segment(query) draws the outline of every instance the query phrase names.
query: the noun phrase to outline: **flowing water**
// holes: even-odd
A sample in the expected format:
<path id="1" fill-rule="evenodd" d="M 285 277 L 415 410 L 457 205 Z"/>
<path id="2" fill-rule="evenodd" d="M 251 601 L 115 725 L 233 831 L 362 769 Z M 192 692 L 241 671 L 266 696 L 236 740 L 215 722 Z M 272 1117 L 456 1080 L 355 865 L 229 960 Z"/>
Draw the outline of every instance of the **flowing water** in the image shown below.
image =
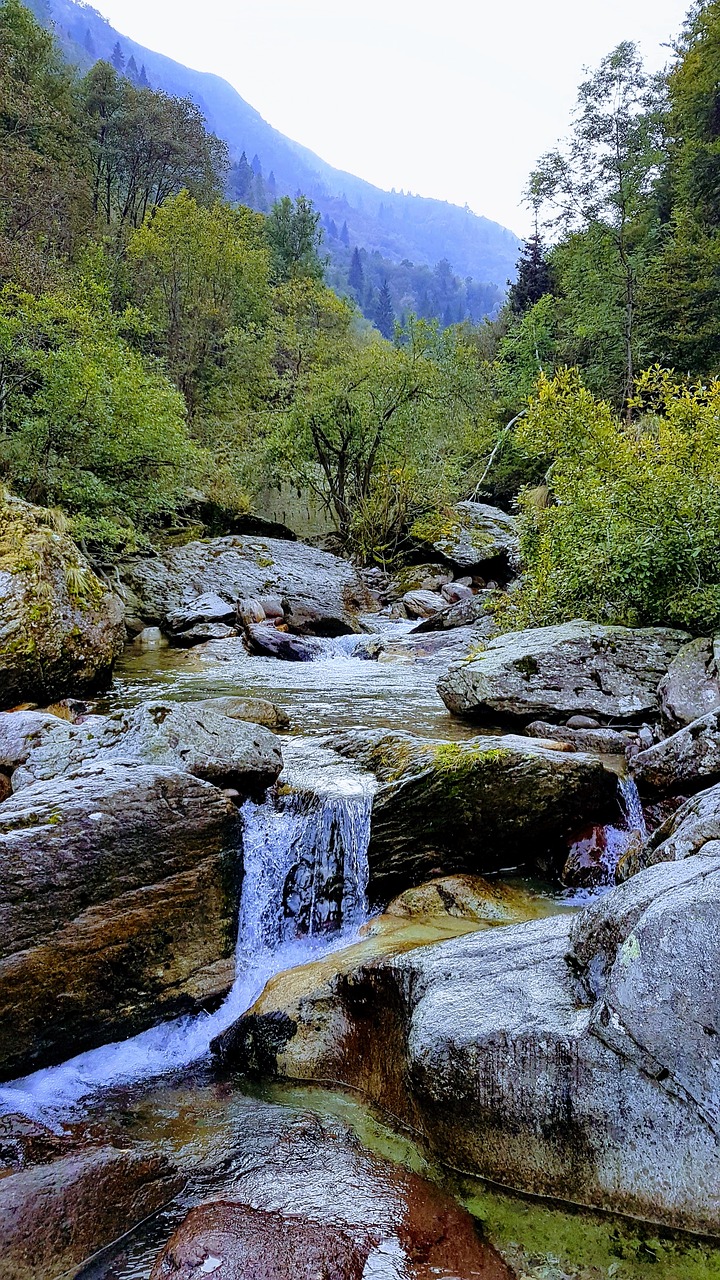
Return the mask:
<path id="1" fill-rule="evenodd" d="M 165 1210 L 73 1275 L 84 1280 L 147 1280 L 154 1257 L 194 1202 L 223 1195 L 240 1117 L 245 1127 L 263 1123 L 257 1094 L 211 1067 L 209 1042 L 250 1007 L 271 975 L 348 945 L 367 918 L 367 862 L 374 779 L 324 747 L 317 736 L 349 726 L 405 728 L 424 737 L 459 738 L 474 736 L 478 729 L 449 717 L 435 690 L 443 658 L 416 660 L 403 646 L 407 624 L 386 625 L 382 639 L 398 644 L 392 661 L 366 661 L 354 651 L 367 636 L 326 641 L 318 661 L 292 664 L 247 655 L 240 642 L 217 642 L 197 650 L 127 655 L 103 707 L 127 706 L 152 696 L 191 700 L 230 694 L 268 697 L 291 715 L 293 733 L 283 738 L 284 770 L 265 802 L 243 805 L 243 873 L 234 986 L 219 1010 L 159 1025 L 129 1040 L 87 1052 L 66 1063 L 0 1087 L 0 1110 L 21 1111 L 57 1129 L 78 1120 L 168 1155 L 189 1178 L 184 1192 Z M 518 1274 L 537 1280 L 711 1280 L 720 1280 L 720 1254 L 694 1242 L 657 1243 L 651 1230 L 520 1201 L 467 1179 L 448 1187 L 487 1223 L 489 1237 L 517 1267 Z M 411 1143 L 395 1134 L 375 1113 L 339 1092 L 275 1087 L 263 1091 L 263 1103 L 339 1116 L 354 1128 L 368 1148 L 446 1183 L 448 1175 Z M 617 850 L 632 832 L 645 830 L 642 810 L 634 784 L 621 779 L 621 799 L 625 814 Z M 590 894 L 565 895 L 564 905 L 581 905 Z"/>

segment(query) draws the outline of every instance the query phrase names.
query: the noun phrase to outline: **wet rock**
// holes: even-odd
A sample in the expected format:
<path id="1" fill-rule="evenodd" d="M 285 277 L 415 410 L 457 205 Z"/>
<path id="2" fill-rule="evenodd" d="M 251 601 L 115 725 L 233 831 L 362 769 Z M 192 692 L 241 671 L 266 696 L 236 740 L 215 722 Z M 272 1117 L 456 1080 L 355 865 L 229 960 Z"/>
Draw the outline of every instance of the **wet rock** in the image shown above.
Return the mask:
<path id="1" fill-rule="evenodd" d="M 471 628 L 457 629 L 448 632 L 442 631 L 418 635 L 414 632 L 399 639 L 384 639 L 377 637 L 369 637 L 367 641 L 362 641 L 354 648 L 354 657 L 383 662 L 401 661 L 410 662 L 425 659 L 439 659 L 448 664 L 454 658 L 467 652 L 474 639 L 474 633 Z"/>
<path id="2" fill-rule="evenodd" d="M 484 736 L 461 742 L 425 742 L 407 733 L 371 730 L 346 732 L 332 739 L 332 747 L 375 773 L 381 785 L 374 800 L 369 855 L 371 887 L 375 900 L 384 900 L 408 886 L 420 883 L 434 874 L 461 872 L 479 873 L 515 866 L 563 866 L 568 834 L 591 815 L 601 818 L 616 811 L 617 780 L 598 759 L 578 753 L 566 754 L 534 740 L 515 736 Z"/>
<path id="3" fill-rule="evenodd" d="M 654 832 L 642 850 L 637 861 L 625 870 L 628 876 L 638 869 L 669 861 L 680 861 L 702 853 L 720 854 L 720 785 L 716 785 L 687 800 Z"/>
<path id="4" fill-rule="evenodd" d="M 432 946 L 364 961 L 317 986 L 315 975 L 294 972 L 292 986 L 276 979 L 225 1040 L 225 1062 L 249 1074 L 335 1082 L 359 1089 L 424 1135 L 442 1160 L 509 1187 L 684 1228 L 715 1231 L 719 1229 L 717 1143 L 720 1132 L 716 1052 L 713 1047 L 718 1008 L 720 860 L 697 857 L 694 876 L 687 864 L 649 871 L 607 895 L 575 922 L 567 916 L 476 932 Z M 261 1061 L 255 1046 L 267 1041 L 271 1025 L 276 1032 L 271 1053 Z"/>
<path id="5" fill-rule="evenodd" d="M 462 584 L 458 582 L 453 582 L 444 585 L 441 589 L 441 594 L 446 602 L 451 605 L 474 600 L 474 593 L 469 585 Z"/>
<path id="6" fill-rule="evenodd" d="M 268 616 L 262 602 L 258 599 L 250 598 L 238 601 L 237 608 L 237 619 L 244 627 L 255 623 L 261 623 L 265 622 Z M 274 613 L 274 617 L 282 619 L 284 615 L 281 601 L 279 613 Z"/>
<path id="7" fill-rule="evenodd" d="M 391 901 L 385 910 L 385 917 L 417 918 L 424 919 L 447 916 L 488 925 L 504 925 L 522 922 L 537 915 L 556 914 L 548 902 L 519 885 L 467 875 L 444 876 L 408 890 Z"/>
<path id="8" fill-rule="evenodd" d="M 261 792 L 274 782 L 283 766 L 280 747 L 273 735 L 261 727 L 230 718 L 194 704 L 155 701 L 106 716 L 88 717 L 75 726 L 56 719 L 45 725 L 12 779 L 14 791 L 38 781 L 49 780 L 68 773 L 89 761 L 132 760 L 183 769 L 220 787 L 234 788 L 245 796 Z M 3 721 L 0 717 L 0 739 Z"/>
<path id="9" fill-rule="evenodd" d="M 148 651 L 162 649 L 169 647 L 170 642 L 160 629 L 156 627 L 145 627 L 137 633 L 133 641 L 134 647 L 144 651 Z"/>
<path id="10" fill-rule="evenodd" d="M 420 542 L 429 546 L 457 571 L 483 570 L 488 573 L 517 571 L 519 557 L 519 546 L 516 522 L 513 517 L 497 508 L 484 504 L 467 501 L 458 504 L 450 512 L 432 514 L 416 521 L 411 531 L 412 536 Z"/>
<path id="11" fill-rule="evenodd" d="M 198 596 L 186 605 L 169 611 L 166 616 L 167 625 L 174 631 L 184 631 L 201 623 L 228 623 L 235 619 L 237 606 L 235 600 L 226 598 L 214 592 L 207 592 Z"/>
<path id="12" fill-rule="evenodd" d="M 267 699 L 251 697 L 226 696 L 204 699 L 194 705 L 231 718 L 257 724 L 273 731 L 281 731 L 290 728 L 290 718 L 283 709 Z"/>
<path id="13" fill-rule="evenodd" d="M 649 794 L 685 793 L 707 787 L 720 779 L 720 710 L 705 715 L 661 742 L 652 745 L 635 756 L 632 762 L 632 771 L 640 790 Z"/>
<path id="14" fill-rule="evenodd" d="M 177 769 L 111 762 L 80 766 L 72 775 L 26 786 L 0 807 L 0 1078 L 12 1078 L 45 1063 L 65 1060 L 81 1049 L 133 1034 L 159 1020 L 221 998 L 232 982 L 239 862 L 239 818 L 236 807 L 215 787 Z"/>
<path id="15" fill-rule="evenodd" d="M 286 661 L 297 662 L 315 661 L 323 652 L 322 646 L 318 641 L 282 632 L 271 626 L 253 624 L 246 629 L 246 635 L 248 646 L 253 653 Z"/>
<path id="16" fill-rule="evenodd" d="M 220 597 L 234 617 L 237 601 L 278 596 L 284 603 L 283 612 L 292 615 L 301 609 L 312 613 L 319 625 L 336 633 L 354 631 L 356 613 L 377 608 L 353 567 L 336 556 L 298 542 L 247 536 L 236 536 L 191 543 L 161 552 L 155 558 L 129 561 L 120 568 L 128 610 L 154 624 L 161 624 L 171 615 L 176 626 L 191 626 L 197 621 L 226 621 L 224 617 L 197 616 L 196 602 L 206 596 Z"/>
<path id="17" fill-rule="evenodd" d="M 697 639 L 684 646 L 675 657 L 659 688 L 659 696 L 664 719 L 671 729 L 677 729 L 703 717 L 711 711 L 720 709 L 720 636 L 709 639 Z"/>
<path id="18" fill-rule="evenodd" d="M 365 1151 L 344 1124 L 307 1115 L 285 1123 L 281 1137 L 271 1117 L 268 1136 L 256 1142 L 254 1151 L 238 1158 L 238 1176 L 222 1201 L 206 1204 L 191 1212 L 155 1263 L 150 1280 L 194 1280 L 203 1267 L 211 1275 L 211 1258 L 223 1261 L 217 1273 L 234 1280 L 284 1280 L 291 1275 L 313 1280 L 320 1276 L 348 1280 L 376 1274 L 402 1276 L 409 1280 L 444 1280 L 511 1280 L 511 1273 L 493 1249 L 480 1239 L 472 1219 L 455 1201 L 421 1177 Z"/>
<path id="19" fill-rule="evenodd" d="M 460 715 L 495 724 L 501 719 L 524 725 L 538 719 L 556 721 L 578 714 L 596 717 L 602 722 L 634 724 L 659 713 L 657 686 L 686 638 L 685 633 L 660 628 L 637 630 L 575 621 L 562 625 L 506 634 L 489 641 L 485 649 L 470 660 L 454 664 L 438 684 L 439 693 L 450 710 Z"/>
<path id="20" fill-rule="evenodd" d="M 195 625 L 185 631 L 175 633 L 173 637 L 173 644 L 179 647 L 190 647 L 214 640 L 222 640 L 234 637 L 237 633 L 235 628 L 225 623 L 203 622 Z"/>
<path id="21" fill-rule="evenodd" d="M 403 597 L 402 602 L 407 614 L 411 618 L 426 618 L 431 617 L 443 610 L 446 603 L 443 596 L 434 591 L 424 590 L 414 590 L 406 593 Z"/>
<path id="22" fill-rule="evenodd" d="M 487 594 L 479 594 L 448 607 L 421 622 L 413 629 L 413 633 L 421 633 L 473 626 L 478 639 L 488 639 L 497 634 L 498 628 L 488 608 L 489 598 Z"/>
<path id="23" fill-rule="evenodd" d="M 601 754 L 624 755 L 628 747 L 637 741 L 636 732 L 628 730 L 616 730 L 598 727 L 592 728 L 560 726 L 541 721 L 535 721 L 527 726 L 526 732 L 530 737 L 566 743 L 581 751 L 596 752 Z"/>
<path id="24" fill-rule="evenodd" d="M 69 695 L 95 691 L 109 683 L 113 665 L 125 642 L 124 609 L 118 598 L 102 583 L 70 538 L 53 527 L 50 513 L 8 495 L 0 497 L 0 707 L 10 707 L 24 701 L 46 702 Z"/>
<path id="25" fill-rule="evenodd" d="M 645 835 L 640 831 L 629 831 L 618 826 L 597 824 L 587 827 L 573 842 L 562 873 L 562 883 L 568 887 L 580 889 L 592 889 L 615 884 L 617 871 L 622 860 L 635 855 L 643 845 Z"/>
<path id="26" fill-rule="evenodd" d="M 56 1280 L 59 1276 L 75 1272 L 82 1262 L 172 1199 L 184 1184 L 165 1159 L 139 1151 L 122 1151 L 108 1146 L 78 1152 L 0 1179 L 0 1280 Z"/>
<path id="27" fill-rule="evenodd" d="M 46 732 L 52 733 L 61 722 L 52 713 L 37 711 L 14 711 L 12 712 L 0 712 L 0 768 L 11 773 L 21 764 L 25 763 L 30 755 L 41 743 Z"/>
<path id="28" fill-rule="evenodd" d="M 599 721 L 593 717 L 577 715 L 570 717 L 567 721 L 567 728 L 576 730 L 579 729 L 597 729 L 601 727 Z"/>

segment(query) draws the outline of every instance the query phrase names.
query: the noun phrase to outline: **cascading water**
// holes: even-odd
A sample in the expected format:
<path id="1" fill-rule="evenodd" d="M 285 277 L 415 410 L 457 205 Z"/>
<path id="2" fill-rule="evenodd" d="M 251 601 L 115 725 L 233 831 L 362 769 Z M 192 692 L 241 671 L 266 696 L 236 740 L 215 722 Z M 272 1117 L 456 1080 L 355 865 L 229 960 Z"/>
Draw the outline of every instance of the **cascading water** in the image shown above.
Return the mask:
<path id="1" fill-rule="evenodd" d="M 211 1040 L 249 1008 L 272 975 L 347 945 L 367 916 L 368 851 L 374 779 L 311 740 L 289 739 L 284 742 L 285 767 L 280 780 L 262 804 L 247 802 L 243 807 L 243 882 L 240 902 L 235 983 L 219 1010 L 158 1025 L 130 1039 L 86 1052 L 57 1067 L 44 1069 L 0 1088 L 0 1110 L 18 1111 L 51 1124 L 71 1115 L 77 1102 L 112 1086 L 142 1081 L 187 1067 L 207 1057 Z"/>
<path id="2" fill-rule="evenodd" d="M 628 775 L 619 779 L 619 792 L 621 805 L 624 813 L 628 832 L 633 833 L 638 833 L 645 839 L 648 834 L 646 820 L 637 786 L 633 778 Z"/>

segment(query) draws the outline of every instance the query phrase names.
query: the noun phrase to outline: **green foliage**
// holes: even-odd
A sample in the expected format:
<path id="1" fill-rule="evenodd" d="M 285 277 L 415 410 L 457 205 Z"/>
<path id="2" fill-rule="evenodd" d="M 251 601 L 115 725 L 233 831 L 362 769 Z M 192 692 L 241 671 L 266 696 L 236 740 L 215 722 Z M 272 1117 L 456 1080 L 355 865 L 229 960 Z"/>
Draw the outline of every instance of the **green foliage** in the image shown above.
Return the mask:
<path id="1" fill-rule="evenodd" d="M 266 226 L 267 241 L 270 249 L 273 278 L 276 284 L 303 278 L 321 280 L 325 271 L 319 253 L 322 234 L 319 228 L 320 216 L 306 197 L 301 195 L 293 202 L 287 195 L 274 204 L 267 219 Z"/>
<path id="2" fill-rule="evenodd" d="M 549 492 L 526 491 L 521 500 L 521 533 L 525 575 L 522 588 L 505 607 L 508 625 L 546 625 L 575 617 L 630 625 L 679 624 L 697 632 L 720 626 L 720 559 L 717 552 L 720 523 L 720 453 L 717 446 L 717 425 L 720 412 L 720 382 L 689 387 L 661 369 L 651 369 L 638 380 L 633 406 L 637 419 L 630 425 L 584 387 L 575 371 L 561 371 L 552 379 L 543 378 L 528 413 L 518 426 L 519 443 L 530 455 L 535 454 L 548 469 Z"/>
<path id="3" fill-rule="evenodd" d="M 0 476 L 14 491 L 43 506 L 58 507 L 119 526 L 152 524 L 176 509 L 196 461 L 186 432 L 183 401 L 159 368 L 131 349 L 121 336 L 121 318 L 113 316 L 104 294 L 87 288 L 69 296 L 48 293 L 36 298 L 7 285 L 0 294 Z"/>

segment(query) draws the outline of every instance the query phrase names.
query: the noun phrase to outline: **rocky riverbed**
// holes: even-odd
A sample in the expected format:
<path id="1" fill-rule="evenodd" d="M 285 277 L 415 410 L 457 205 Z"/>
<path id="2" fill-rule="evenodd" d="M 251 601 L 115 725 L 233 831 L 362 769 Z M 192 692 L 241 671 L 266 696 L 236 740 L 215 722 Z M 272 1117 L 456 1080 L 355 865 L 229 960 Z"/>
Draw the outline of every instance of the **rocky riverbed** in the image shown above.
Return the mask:
<path id="1" fill-rule="evenodd" d="M 2 1280 L 263 1276 L 565 1278 L 720 1275 L 720 1254 L 678 1231 L 720 1236 L 717 935 L 720 904 L 720 691 L 713 639 L 582 623 L 497 637 L 490 607 L 495 586 L 517 567 L 511 518 L 463 503 L 451 531 L 423 542 L 428 559 L 393 582 L 296 542 L 240 537 L 195 543 L 123 566 L 115 582 L 102 584 L 36 510 L 19 503 L 6 594 L 4 711 L 0 713 L 0 1223 Z M 18 644 L 47 557 L 52 557 L 54 594 L 32 619 L 32 646 Z M 118 658 L 118 618 L 128 643 Z"/>

